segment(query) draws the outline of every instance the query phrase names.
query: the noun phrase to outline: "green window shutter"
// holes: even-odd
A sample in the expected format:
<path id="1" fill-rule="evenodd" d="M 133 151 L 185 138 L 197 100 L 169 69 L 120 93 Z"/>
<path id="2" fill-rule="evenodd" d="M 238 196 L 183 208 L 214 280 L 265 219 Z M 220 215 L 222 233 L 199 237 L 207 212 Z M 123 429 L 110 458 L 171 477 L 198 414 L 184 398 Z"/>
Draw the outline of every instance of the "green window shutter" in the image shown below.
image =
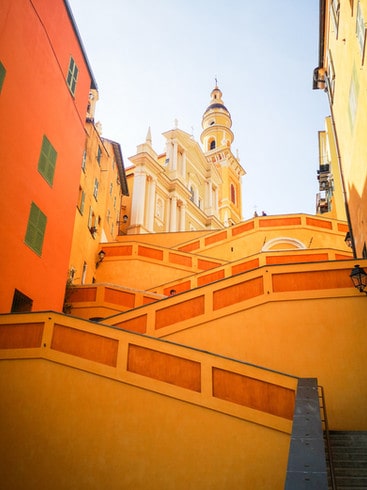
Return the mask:
<path id="1" fill-rule="evenodd" d="M 55 167 L 56 165 L 57 153 L 50 142 L 46 136 L 44 136 L 43 139 L 40 156 L 38 164 L 38 170 L 48 183 L 52 185 L 54 177 Z"/>
<path id="2" fill-rule="evenodd" d="M 1 61 L 0 62 L 0 92 L 1 92 L 3 84 L 5 78 L 6 72 L 5 68 Z"/>
<path id="3" fill-rule="evenodd" d="M 33 250 L 39 255 L 41 255 L 42 251 L 43 244 L 45 231 L 46 227 L 47 219 L 46 215 L 39 209 L 37 205 L 32 202 L 31 207 L 25 239 L 25 243 Z"/>
<path id="4" fill-rule="evenodd" d="M 70 91 L 74 96 L 75 92 L 78 74 L 79 71 L 77 66 L 74 60 L 71 56 L 70 58 L 68 72 L 66 80 Z"/>

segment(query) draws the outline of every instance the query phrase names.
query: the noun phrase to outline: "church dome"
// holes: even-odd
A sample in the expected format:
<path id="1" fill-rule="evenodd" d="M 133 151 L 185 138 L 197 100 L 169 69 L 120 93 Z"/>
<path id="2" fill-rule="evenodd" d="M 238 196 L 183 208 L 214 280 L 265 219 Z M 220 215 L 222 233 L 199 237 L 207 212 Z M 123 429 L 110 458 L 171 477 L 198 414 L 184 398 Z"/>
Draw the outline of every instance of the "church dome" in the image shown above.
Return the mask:
<path id="1" fill-rule="evenodd" d="M 204 113 L 204 114 L 210 110 L 215 109 L 222 109 L 228 112 L 228 110 L 224 105 L 224 104 L 217 102 L 218 103 L 213 103 L 209 105 Z"/>

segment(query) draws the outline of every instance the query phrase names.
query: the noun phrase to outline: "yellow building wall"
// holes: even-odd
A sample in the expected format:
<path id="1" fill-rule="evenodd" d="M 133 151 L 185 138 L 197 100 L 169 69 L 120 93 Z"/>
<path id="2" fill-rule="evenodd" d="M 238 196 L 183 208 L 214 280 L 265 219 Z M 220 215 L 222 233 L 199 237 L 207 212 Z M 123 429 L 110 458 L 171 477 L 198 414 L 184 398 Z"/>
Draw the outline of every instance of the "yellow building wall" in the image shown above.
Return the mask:
<path id="1" fill-rule="evenodd" d="M 73 271 L 70 278 L 74 284 L 92 283 L 95 273 L 98 254 L 102 247 L 101 242 L 113 241 L 118 232 L 118 224 L 120 213 L 121 198 L 122 192 L 118 177 L 118 171 L 112 144 L 107 140 L 103 140 L 93 123 L 87 123 L 86 128 L 85 165 L 81 171 L 79 193 L 79 200 L 76 204 L 74 227 L 72 244 L 69 263 L 69 271 Z M 97 197 L 94 196 L 94 188 L 96 179 L 98 183 L 98 190 Z M 100 152 L 100 162 L 97 161 L 98 147 Z M 90 231 L 94 226 L 95 232 Z M 82 201 L 82 192 L 85 196 Z"/>
<path id="2" fill-rule="evenodd" d="M 366 0 L 351 2 L 340 2 L 339 24 L 337 29 L 333 20 L 333 8 L 330 1 L 326 1 L 326 29 L 323 41 L 324 47 L 324 66 L 331 85 L 329 92 L 329 99 L 335 123 L 340 153 L 340 159 L 345 181 L 347 197 L 356 247 L 357 256 L 362 256 L 364 246 L 367 242 L 367 217 L 366 213 L 367 187 L 367 168 L 366 164 L 367 144 L 366 134 L 367 130 L 367 121 L 365 115 L 367 106 L 366 41 L 362 53 L 359 45 L 356 33 L 357 13 L 359 6 L 362 12 L 364 29 L 363 36 L 366 40 L 367 4 Z"/>
<path id="3" fill-rule="evenodd" d="M 92 488 L 141 489 L 234 488 L 283 489 L 285 479 L 297 379 L 181 346 L 89 322 L 49 312 L 40 314 L 3 316 L 0 321 L 0 388 L 3 394 L 0 427 L 1 487 L 6 490 L 22 488 L 88 489 Z"/>
<path id="4" fill-rule="evenodd" d="M 291 301 L 281 300 L 270 302 L 257 307 L 220 317 L 214 321 L 201 323 L 194 328 L 184 329 L 165 336 L 169 340 L 188 345 L 284 372 L 300 377 L 315 377 L 325 389 L 329 426 L 331 430 L 367 430 L 367 415 L 366 411 L 367 391 L 365 376 L 367 365 L 364 346 L 367 345 L 367 336 L 364 313 L 366 298 L 360 295 L 353 298 L 337 297 L 333 298 L 327 297 Z"/>
<path id="5" fill-rule="evenodd" d="M 178 343 L 252 363 L 300 377 L 316 377 L 325 389 L 328 405 L 330 428 L 334 430 L 367 430 L 367 420 L 365 405 L 367 394 L 365 375 L 367 364 L 364 350 L 367 340 L 367 332 L 365 328 L 365 295 L 361 295 L 353 286 L 349 276 L 354 264 L 353 260 L 293 264 L 284 264 L 265 266 L 166 299 L 102 321 L 117 327 L 171 340 Z M 366 267 L 362 260 L 361 266 Z"/>

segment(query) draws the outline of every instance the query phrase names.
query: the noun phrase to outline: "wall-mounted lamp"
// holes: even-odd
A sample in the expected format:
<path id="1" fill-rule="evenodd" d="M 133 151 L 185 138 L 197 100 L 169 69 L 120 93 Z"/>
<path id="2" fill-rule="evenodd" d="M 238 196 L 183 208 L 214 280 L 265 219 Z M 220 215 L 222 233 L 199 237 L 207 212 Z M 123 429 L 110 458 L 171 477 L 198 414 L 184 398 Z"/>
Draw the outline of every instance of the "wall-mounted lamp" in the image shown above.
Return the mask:
<path id="1" fill-rule="evenodd" d="M 98 254 L 98 261 L 96 263 L 96 268 L 100 267 L 99 266 L 103 261 L 106 255 L 106 252 L 102 250 L 100 250 L 100 252 Z"/>
<path id="2" fill-rule="evenodd" d="M 353 247 L 352 242 L 352 238 L 350 233 L 349 230 L 346 234 L 345 239 L 346 240 L 344 240 L 347 247 L 351 248 Z"/>
<path id="3" fill-rule="evenodd" d="M 359 268 L 361 267 L 359 265 L 355 265 L 350 275 L 350 277 L 352 281 L 355 288 L 359 290 L 359 292 L 363 292 L 367 294 L 367 275 L 363 268 Z"/>

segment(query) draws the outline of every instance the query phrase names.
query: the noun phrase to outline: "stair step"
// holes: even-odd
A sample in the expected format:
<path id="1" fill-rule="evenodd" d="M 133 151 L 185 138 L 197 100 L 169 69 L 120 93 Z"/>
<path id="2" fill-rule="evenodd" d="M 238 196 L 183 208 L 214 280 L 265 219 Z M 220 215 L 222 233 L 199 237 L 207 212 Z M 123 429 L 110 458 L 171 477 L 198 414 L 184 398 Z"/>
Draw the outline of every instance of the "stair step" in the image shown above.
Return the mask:
<path id="1" fill-rule="evenodd" d="M 336 478 L 337 488 L 338 490 L 347 489 L 362 488 L 366 489 L 367 487 L 367 478 L 359 478 L 346 477 L 342 478 Z"/>
<path id="2" fill-rule="evenodd" d="M 338 490 L 367 489 L 367 431 L 334 431 L 329 433 L 334 470 L 335 479 Z M 330 487 L 330 477 L 329 479 L 329 489 Z"/>
<path id="3" fill-rule="evenodd" d="M 360 477 L 365 478 L 367 478 L 367 473 L 366 468 L 357 468 L 349 467 L 343 468 L 337 467 L 333 469 L 336 476 L 350 476 L 354 478 Z"/>

